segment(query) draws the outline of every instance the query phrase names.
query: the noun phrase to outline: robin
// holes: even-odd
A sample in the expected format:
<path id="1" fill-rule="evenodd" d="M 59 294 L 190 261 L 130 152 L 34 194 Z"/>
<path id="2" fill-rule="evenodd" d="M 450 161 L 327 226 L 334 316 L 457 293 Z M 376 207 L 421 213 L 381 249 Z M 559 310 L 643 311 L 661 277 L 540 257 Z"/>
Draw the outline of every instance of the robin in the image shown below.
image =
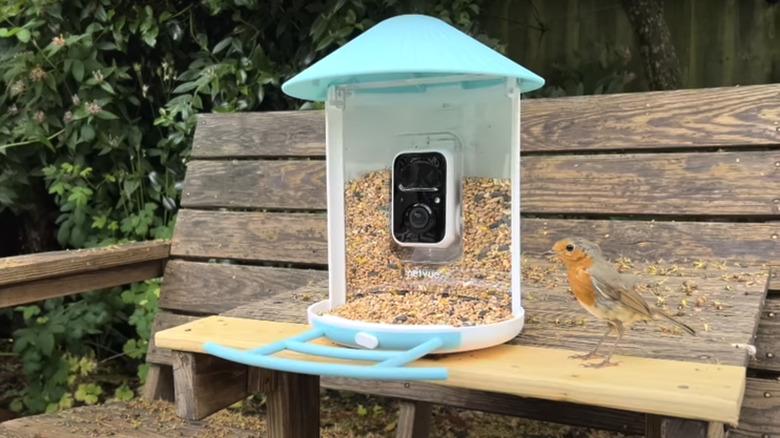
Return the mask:
<path id="1" fill-rule="evenodd" d="M 613 330 L 617 330 L 617 338 L 611 349 L 602 362 L 583 366 L 599 368 L 618 365 L 609 360 L 616 346 L 624 334 L 624 326 L 637 322 L 646 322 L 662 316 L 692 335 L 696 332 L 685 324 L 673 318 L 659 309 L 651 308 L 635 289 L 635 282 L 625 274 L 621 274 L 614 266 L 605 259 L 597 245 L 584 239 L 575 237 L 560 240 L 554 244 L 553 249 L 544 253 L 544 255 L 556 255 L 566 266 L 570 286 L 578 302 L 590 313 L 600 319 L 607 320 L 608 329 L 595 348 L 589 353 L 570 357 L 587 360 L 595 356 L 600 346 Z"/>

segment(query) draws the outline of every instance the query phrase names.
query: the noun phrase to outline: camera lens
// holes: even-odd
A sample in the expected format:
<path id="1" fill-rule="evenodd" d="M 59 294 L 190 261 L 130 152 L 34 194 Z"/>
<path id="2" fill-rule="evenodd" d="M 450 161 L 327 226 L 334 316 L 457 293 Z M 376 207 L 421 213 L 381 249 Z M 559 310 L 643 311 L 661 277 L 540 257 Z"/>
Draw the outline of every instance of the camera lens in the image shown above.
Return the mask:
<path id="1" fill-rule="evenodd" d="M 410 209 L 408 217 L 409 221 L 410 228 L 416 231 L 421 231 L 426 229 L 430 225 L 431 219 L 431 211 L 429 207 L 423 204 L 417 204 Z"/>

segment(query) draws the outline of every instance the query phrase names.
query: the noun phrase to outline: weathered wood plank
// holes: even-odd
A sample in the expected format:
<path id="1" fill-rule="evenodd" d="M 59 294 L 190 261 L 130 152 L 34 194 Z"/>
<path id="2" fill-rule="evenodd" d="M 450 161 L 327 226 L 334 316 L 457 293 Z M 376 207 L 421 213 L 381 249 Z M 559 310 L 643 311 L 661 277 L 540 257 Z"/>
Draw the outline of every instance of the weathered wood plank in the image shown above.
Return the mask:
<path id="1" fill-rule="evenodd" d="M 761 265 L 780 260 L 780 222 L 760 223 L 696 222 L 610 220 L 544 219 L 524 218 L 521 225 L 523 251 L 529 254 L 538 254 L 551 248 L 555 240 L 576 234 L 597 243 L 608 257 L 614 259 L 623 256 L 639 261 L 652 261 L 663 259 L 670 262 L 689 263 L 696 261 L 707 261 L 710 265 L 723 262 Z"/>
<path id="2" fill-rule="evenodd" d="M 173 357 L 170 349 L 161 349 L 156 346 L 153 334 L 161 330 L 177 326 L 197 319 L 197 316 L 184 315 L 176 314 L 171 312 L 163 311 L 157 314 L 153 323 L 146 357 L 146 362 L 154 364 L 159 364 L 168 366 L 173 365 Z"/>
<path id="3" fill-rule="evenodd" d="M 604 369 L 583 368 L 578 360 L 568 359 L 574 351 L 513 345 L 501 345 L 486 349 L 417 360 L 412 366 L 448 368 L 448 379 L 436 383 L 441 385 L 558 401 L 563 401 L 667 416 L 672 415 L 696 420 L 713 421 L 736 424 L 745 380 L 744 367 L 623 356 L 615 358 L 621 362 L 619 366 L 608 368 L 609 379 L 605 379 Z M 255 348 L 310 331 L 308 325 L 260 321 L 222 316 L 209 316 L 184 325 L 155 333 L 158 346 L 182 351 L 201 352 L 206 341 L 216 341 L 225 346 L 242 349 Z M 338 361 L 286 351 L 278 353 L 278 357 L 316 361 L 355 363 L 351 361 Z M 215 340 L 214 333 L 219 333 L 219 338 Z M 314 341 L 329 344 L 325 340 Z"/>
<path id="4" fill-rule="evenodd" d="M 264 112 L 221 114 L 216 113 L 199 115 L 199 121 L 193 140 L 192 157 L 196 159 L 202 158 L 233 157 L 291 157 L 324 156 L 325 126 L 324 112 L 294 111 L 280 111 L 276 112 Z"/>
<path id="5" fill-rule="evenodd" d="M 767 274 L 765 270 L 734 267 L 696 269 L 692 266 L 677 266 L 670 263 L 652 264 L 635 263 L 628 272 L 638 275 L 640 280 L 651 285 L 658 296 L 647 291 L 642 294 L 651 305 L 659 305 L 697 331 L 697 336 L 670 332 L 671 326 L 662 322 L 636 325 L 628 332 L 615 351 L 625 355 L 703 363 L 718 363 L 746 367 L 749 356 L 747 350 L 735 348 L 734 344 L 747 345 L 753 343 L 754 332 L 764 295 Z M 526 313 L 526 322 L 521 334 L 509 343 L 518 345 L 562 349 L 574 349 L 584 352 L 591 350 L 603 335 L 607 324 L 592 317 L 578 304 L 569 291 L 564 269 L 560 265 L 532 257 L 525 257 L 522 289 L 522 303 Z M 306 323 L 306 303 L 289 298 L 281 303 L 266 299 L 225 312 L 225 316 L 272 321 Z M 317 299 L 326 296 L 327 284 L 321 283 L 306 288 L 304 293 Z M 674 273 L 667 275 L 649 275 L 650 266 L 666 271 L 674 268 Z"/>
<path id="6" fill-rule="evenodd" d="M 175 398 L 172 366 L 154 363 L 150 363 L 150 365 L 141 395 L 143 399 L 149 401 L 162 400 L 170 402 L 174 402 Z M 151 333 L 157 333 L 154 329 Z"/>
<path id="7" fill-rule="evenodd" d="M 695 337 L 680 332 L 662 321 L 633 325 L 615 351 L 622 354 L 707 363 L 721 363 L 746 367 L 749 355 L 746 349 L 737 349 L 734 345 L 751 344 L 765 294 L 767 271 L 757 268 L 725 267 L 721 269 L 711 266 L 704 269 L 667 263 L 634 263 L 626 272 L 635 275 L 641 283 L 649 285 L 649 290 L 640 291 L 650 305 L 660 307 L 697 331 Z M 606 329 L 606 323 L 593 318 L 573 299 L 564 270 L 559 264 L 548 265 L 545 261 L 528 257 L 524 262 L 523 305 L 526 311 L 526 324 L 521 334 L 510 343 L 524 345 L 557 348 L 573 348 L 586 352 L 594 347 Z M 651 273 L 654 269 L 662 272 Z"/>
<path id="8" fill-rule="evenodd" d="M 311 283 L 328 279 L 327 271 L 321 270 L 284 268 L 193 262 L 172 260 L 167 264 L 160 299 L 160 308 L 202 314 L 215 314 L 268 297 L 277 296 L 287 302 L 293 291 Z"/>
<path id="9" fill-rule="evenodd" d="M 756 352 L 755 359 L 750 360 L 750 367 L 754 369 L 778 372 L 780 372 L 780 296 L 773 299 L 768 298 L 762 311 L 761 319 L 758 326 L 755 344 Z"/>
<path id="10" fill-rule="evenodd" d="M 557 239 L 572 235 L 579 235 L 594 241 L 611 257 L 623 256 L 643 260 L 695 261 L 699 260 L 720 261 L 739 261 L 743 263 L 760 264 L 780 260 L 780 222 L 760 223 L 698 222 L 551 219 L 523 218 L 521 226 L 524 252 L 539 253 L 549 249 Z M 327 264 L 326 214 L 239 212 L 181 210 L 171 249 L 171 256 L 203 258 L 228 258 L 241 260 L 301 263 L 323 266 Z M 202 232 L 217 227 L 219 234 Z"/>
<path id="11" fill-rule="evenodd" d="M 780 93 L 780 84 L 730 87 L 572 97 L 553 99 L 523 99 L 522 128 L 522 146 L 525 151 L 562 151 L 675 148 L 737 148 L 745 146 L 774 145 L 780 144 L 780 132 L 776 123 L 780 118 L 780 108 L 777 103 Z"/>
<path id="12" fill-rule="evenodd" d="M 738 427 L 729 431 L 728 438 L 771 438 L 780 437 L 780 400 L 780 380 L 748 378 L 746 382 L 746 387 Z"/>
<path id="13" fill-rule="evenodd" d="M 572 156 L 529 156 L 522 159 L 522 213 L 529 214 L 667 215 L 678 217 L 691 215 L 698 216 L 728 217 L 746 215 L 780 218 L 780 150 L 753 152 L 725 152 Z"/>
<path id="14" fill-rule="evenodd" d="M 724 428 L 722 424 L 718 423 L 708 423 L 708 422 L 650 415 L 647 420 L 645 434 L 646 438 L 723 438 L 724 434 Z"/>
<path id="15" fill-rule="evenodd" d="M 425 402 L 401 400 L 399 403 L 399 409 L 396 438 L 428 438 L 430 433 L 432 408 L 432 404 Z"/>
<path id="16" fill-rule="evenodd" d="M 280 290 L 274 294 L 270 294 L 250 303 L 222 312 L 221 315 L 242 317 L 260 320 L 301 323 L 306 321 L 307 308 L 314 303 L 328 299 L 328 280 L 324 279 L 296 289 L 287 291 Z"/>
<path id="17" fill-rule="evenodd" d="M 780 144 L 780 132 L 776 123 L 780 116 L 777 100 L 780 93 L 780 84 L 764 85 L 570 97 L 549 99 L 524 99 L 521 108 L 522 114 L 521 131 L 523 152 L 666 149 L 683 148 L 739 148 Z M 205 114 L 200 116 L 200 124 L 196 130 L 192 158 L 241 157 L 324 156 L 325 128 L 324 111 L 221 114 Z"/>
<path id="18" fill-rule="evenodd" d="M 0 286 L 42 279 L 95 271 L 113 267 L 157 260 L 165 260 L 168 256 L 170 244 L 166 241 L 146 241 L 97 248 L 74 250 L 55 251 L 9 257 L 0 258 Z"/>
<path id="19" fill-rule="evenodd" d="M 210 258 L 232 258 L 240 260 L 284 262 L 324 266 L 327 262 L 326 214 L 204 211 L 182 209 L 179 213 L 172 243 L 171 255 L 185 257 Z"/>
<path id="20" fill-rule="evenodd" d="M 578 426 L 591 427 L 640 436 L 644 431 L 645 415 L 637 412 L 595 407 L 581 404 L 520 397 L 508 394 L 450 387 L 417 381 L 384 381 L 322 377 L 321 384 L 325 388 L 427 402 L 436 404 L 496 413 Z"/>
<path id="21" fill-rule="evenodd" d="M 522 210 L 524 214 L 587 214 L 695 216 L 699 217 L 764 216 L 780 216 L 780 166 L 780 150 L 756 152 L 724 152 L 611 155 L 528 156 L 523 159 Z M 195 161 L 190 163 L 182 201 L 183 207 L 212 208 L 292 209 L 314 210 L 326 208 L 325 162 L 319 161 Z"/>
<path id="22" fill-rule="evenodd" d="M 320 391 L 319 376 L 308 375 L 280 372 L 274 372 L 273 387 L 266 393 L 268 438 L 315 438 L 320 436 Z"/>
<path id="23" fill-rule="evenodd" d="M 175 351 L 173 368 L 177 415 L 188 420 L 199 420 L 240 400 L 249 396 L 247 388 L 247 366 L 224 360 L 211 355 L 177 351 Z"/>
<path id="24" fill-rule="evenodd" d="M 187 175 L 183 189 L 181 205 L 186 208 L 207 208 L 218 207 L 302 210 L 323 210 L 327 207 L 326 200 L 326 177 L 324 161 L 193 161 L 188 164 Z"/>
<path id="25" fill-rule="evenodd" d="M 96 271 L 89 271 L 61 277 L 48 277 L 24 283 L 0 286 L 0 308 L 9 307 L 35 302 L 46 299 L 70 295 L 138 282 L 159 277 L 163 274 L 163 259 L 116 266 Z"/>

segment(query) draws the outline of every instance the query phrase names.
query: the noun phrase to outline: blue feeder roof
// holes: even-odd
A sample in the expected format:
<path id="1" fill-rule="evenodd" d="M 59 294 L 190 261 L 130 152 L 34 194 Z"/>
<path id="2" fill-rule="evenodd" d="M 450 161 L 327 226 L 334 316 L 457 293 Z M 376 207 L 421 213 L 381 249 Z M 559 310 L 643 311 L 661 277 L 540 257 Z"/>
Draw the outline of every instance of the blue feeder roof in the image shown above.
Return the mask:
<path id="1" fill-rule="evenodd" d="M 415 78 L 460 75 L 490 75 L 504 77 L 514 77 L 520 79 L 521 92 L 535 90 L 544 85 L 544 79 L 455 28 L 438 19 L 422 15 L 401 15 L 380 22 L 359 36 L 284 83 L 281 89 L 290 96 L 310 101 L 326 101 L 328 88 L 333 85 L 364 83 L 411 79 Z"/>

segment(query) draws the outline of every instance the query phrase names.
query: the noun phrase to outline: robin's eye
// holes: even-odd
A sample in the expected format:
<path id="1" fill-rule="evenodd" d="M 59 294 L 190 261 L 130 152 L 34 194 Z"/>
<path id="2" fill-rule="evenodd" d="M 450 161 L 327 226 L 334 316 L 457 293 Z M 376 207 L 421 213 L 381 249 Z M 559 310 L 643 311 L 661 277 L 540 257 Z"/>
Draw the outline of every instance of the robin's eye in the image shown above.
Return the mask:
<path id="1" fill-rule="evenodd" d="M 572 244 L 568 244 L 565 248 L 567 252 L 572 252 L 574 249 L 574 245 Z"/>

